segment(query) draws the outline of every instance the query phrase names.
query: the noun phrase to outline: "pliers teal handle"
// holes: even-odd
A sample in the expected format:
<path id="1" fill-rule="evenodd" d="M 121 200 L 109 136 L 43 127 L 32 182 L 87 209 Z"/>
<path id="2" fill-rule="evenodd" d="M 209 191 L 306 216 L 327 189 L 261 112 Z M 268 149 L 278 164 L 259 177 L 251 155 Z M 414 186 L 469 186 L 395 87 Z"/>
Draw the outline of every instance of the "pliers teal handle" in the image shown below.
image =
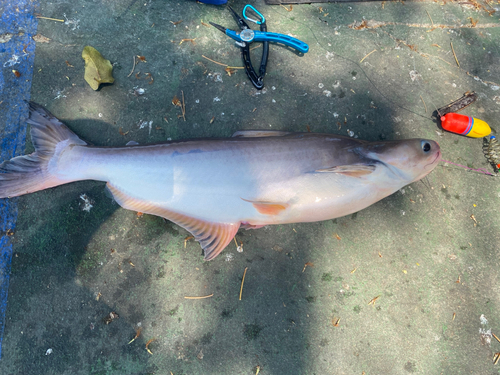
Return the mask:
<path id="1" fill-rule="evenodd" d="M 279 43 L 288 46 L 297 50 L 302 53 L 307 53 L 310 47 L 305 43 L 295 38 L 282 34 L 270 32 L 255 31 L 251 29 L 245 29 L 240 32 L 228 29 L 216 24 L 209 22 L 216 28 L 223 32 L 228 36 L 240 43 L 265 42 L 265 41 L 270 42 Z"/>
<path id="2" fill-rule="evenodd" d="M 242 30 L 241 32 L 237 32 L 229 29 L 225 29 L 225 34 L 238 42 L 244 42 L 248 43 L 257 42 L 263 42 L 265 41 L 277 43 L 285 45 L 295 49 L 302 53 L 307 53 L 310 47 L 305 43 L 295 38 L 282 34 L 271 32 L 266 32 L 256 31 L 249 29 Z"/>

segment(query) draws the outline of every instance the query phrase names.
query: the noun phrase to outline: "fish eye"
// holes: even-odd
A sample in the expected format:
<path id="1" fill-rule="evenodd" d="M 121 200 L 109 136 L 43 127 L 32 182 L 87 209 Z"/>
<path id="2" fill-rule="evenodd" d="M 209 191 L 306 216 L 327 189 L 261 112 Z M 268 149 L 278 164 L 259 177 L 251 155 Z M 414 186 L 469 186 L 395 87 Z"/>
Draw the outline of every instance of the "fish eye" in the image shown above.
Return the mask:
<path id="1" fill-rule="evenodd" d="M 421 144 L 422 150 L 426 153 L 427 153 L 431 150 L 431 146 L 429 142 L 425 141 L 422 141 Z"/>

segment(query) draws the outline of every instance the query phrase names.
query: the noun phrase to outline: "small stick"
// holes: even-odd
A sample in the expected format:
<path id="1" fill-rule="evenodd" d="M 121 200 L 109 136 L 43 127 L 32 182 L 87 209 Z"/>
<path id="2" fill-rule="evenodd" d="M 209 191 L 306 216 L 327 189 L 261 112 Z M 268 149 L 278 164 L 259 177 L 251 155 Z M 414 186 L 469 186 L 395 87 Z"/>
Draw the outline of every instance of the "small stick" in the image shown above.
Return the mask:
<path id="1" fill-rule="evenodd" d="M 498 362 L 500 358 L 500 352 L 496 352 L 498 353 L 495 353 L 494 360 L 494 364 L 495 366 Z"/>
<path id="2" fill-rule="evenodd" d="M 244 271 L 243 277 L 242 280 L 240 290 L 239 299 L 241 302 L 242 297 L 242 293 L 245 277 L 248 267 L 246 267 Z"/>
<path id="3" fill-rule="evenodd" d="M 136 334 L 135 337 L 127 344 L 131 344 L 134 341 L 140 336 L 142 328 L 141 330 L 141 327 L 140 327 L 136 330 Z"/>
<path id="4" fill-rule="evenodd" d="M 131 76 L 133 73 L 135 69 L 136 63 L 136 58 L 134 54 L 133 59 L 133 67 L 130 73 L 127 77 L 127 78 Z"/>
<path id="5" fill-rule="evenodd" d="M 380 295 L 375 297 L 368 303 L 368 305 L 372 304 L 375 305 L 375 301 L 380 297 Z"/>
<path id="6" fill-rule="evenodd" d="M 183 298 L 188 299 L 203 299 L 212 297 L 214 295 L 212 292 L 212 294 L 204 296 L 186 296 Z"/>
<path id="7" fill-rule="evenodd" d="M 153 354 L 149 348 L 149 344 L 156 340 L 156 338 L 152 338 L 154 339 L 150 339 L 146 344 L 145 347 L 149 354 L 153 355 Z"/>
<path id="8" fill-rule="evenodd" d="M 365 60 L 368 56 L 377 51 L 376 50 L 375 48 L 374 50 L 369 53 L 364 57 L 361 59 L 359 63 L 360 63 Z"/>
<path id="9" fill-rule="evenodd" d="M 203 55 L 202 56 L 202 57 L 216 64 L 227 67 L 234 69 L 244 69 L 244 67 L 230 67 L 226 64 L 221 63 L 211 59 Z"/>
<path id="10" fill-rule="evenodd" d="M 185 103 L 183 91 L 181 89 L 182 97 L 182 114 L 184 121 L 186 121 L 185 116 Z"/>
<path id="11" fill-rule="evenodd" d="M 451 48 L 455 59 L 458 66 L 459 68 L 460 66 L 460 65 L 454 50 L 452 42 L 450 42 Z"/>
<path id="12" fill-rule="evenodd" d="M 431 20 L 432 26 L 434 29 L 435 27 L 433 21 L 428 11 L 426 10 L 427 13 L 430 20 Z"/>
<path id="13" fill-rule="evenodd" d="M 500 341 L 500 340 L 493 332 L 492 335 L 499 343 Z"/>
<path id="14" fill-rule="evenodd" d="M 227 66 L 227 64 L 224 64 L 211 59 L 203 55 L 202 56 L 202 57 L 216 64 L 223 66 Z"/>
<path id="15" fill-rule="evenodd" d="M 424 100 L 420 94 L 420 97 L 423 103 L 425 108 L 425 112 L 427 113 L 427 108 Z"/>
<path id="16" fill-rule="evenodd" d="M 48 17 L 40 16 L 36 16 L 37 19 L 43 19 L 55 21 L 61 22 L 65 22 L 65 20 L 57 19 Z"/>

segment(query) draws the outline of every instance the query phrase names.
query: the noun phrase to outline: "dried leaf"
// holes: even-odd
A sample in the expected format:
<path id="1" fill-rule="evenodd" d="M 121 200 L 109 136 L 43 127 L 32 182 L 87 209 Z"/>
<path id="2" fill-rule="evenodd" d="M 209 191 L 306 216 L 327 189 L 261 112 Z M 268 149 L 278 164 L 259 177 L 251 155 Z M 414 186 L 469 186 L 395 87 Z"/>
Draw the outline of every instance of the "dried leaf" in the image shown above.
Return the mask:
<path id="1" fill-rule="evenodd" d="M 172 100 L 172 104 L 175 106 L 179 106 L 180 107 L 182 106 L 181 101 L 177 98 L 176 94 Z"/>
<path id="2" fill-rule="evenodd" d="M 230 67 L 226 67 L 225 70 L 228 75 L 231 76 L 237 72 L 237 70 Z"/>
<path id="3" fill-rule="evenodd" d="M 40 43 L 49 43 L 49 42 L 51 39 L 44 36 L 40 34 L 37 34 L 32 37 L 35 42 Z"/>
<path id="4" fill-rule="evenodd" d="M 119 318 L 119 315 L 115 312 L 110 312 L 104 319 L 105 324 L 108 324 L 115 320 Z"/>
<path id="5" fill-rule="evenodd" d="M 137 57 L 140 62 L 147 63 L 145 56 L 141 56 L 137 55 Z"/>
<path id="6" fill-rule="evenodd" d="M 84 77 L 86 81 L 91 87 L 93 90 L 97 90 L 101 83 L 113 83 L 114 79 L 112 75 L 112 70 L 113 68 L 109 60 L 104 59 L 102 55 L 94 48 L 90 46 L 85 46 L 82 52 L 82 57 L 85 61 L 85 73 Z"/>
<path id="7" fill-rule="evenodd" d="M 119 134 L 123 136 L 127 135 L 129 132 L 130 131 L 124 132 L 123 131 L 121 126 L 119 129 Z"/>

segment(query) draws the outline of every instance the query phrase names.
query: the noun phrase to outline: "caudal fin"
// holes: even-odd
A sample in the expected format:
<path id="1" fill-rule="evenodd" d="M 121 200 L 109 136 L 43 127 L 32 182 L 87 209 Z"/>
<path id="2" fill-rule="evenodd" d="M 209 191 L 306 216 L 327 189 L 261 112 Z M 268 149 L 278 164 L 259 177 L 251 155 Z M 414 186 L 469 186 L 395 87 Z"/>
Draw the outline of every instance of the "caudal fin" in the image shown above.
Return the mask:
<path id="1" fill-rule="evenodd" d="M 41 190 L 69 182 L 60 180 L 51 171 L 55 166 L 50 161 L 55 160 L 63 150 L 70 145 L 86 145 L 86 143 L 77 136 L 66 126 L 45 109 L 37 104 L 30 102 L 29 107 L 30 115 L 27 121 L 31 126 L 31 139 L 36 151 L 29 155 L 19 156 L 7 161 L 0 165 L 0 198 L 14 197 Z"/>

